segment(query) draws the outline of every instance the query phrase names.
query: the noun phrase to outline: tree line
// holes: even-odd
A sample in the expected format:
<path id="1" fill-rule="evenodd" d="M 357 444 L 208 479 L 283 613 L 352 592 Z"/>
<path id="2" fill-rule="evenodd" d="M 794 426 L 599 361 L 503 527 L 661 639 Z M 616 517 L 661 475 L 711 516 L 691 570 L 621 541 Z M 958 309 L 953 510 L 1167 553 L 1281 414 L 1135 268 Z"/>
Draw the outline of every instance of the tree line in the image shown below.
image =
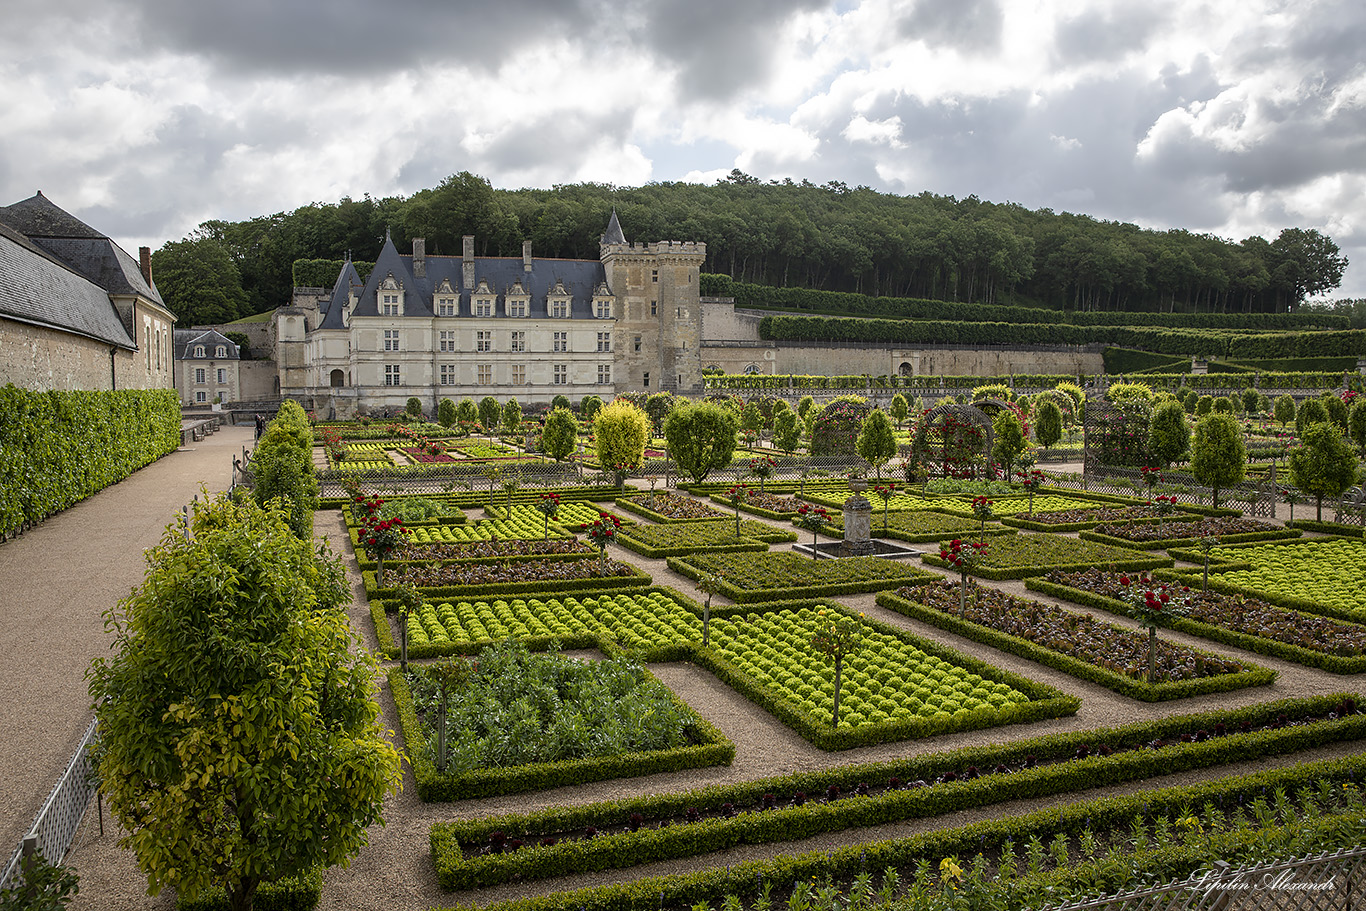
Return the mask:
<path id="1" fill-rule="evenodd" d="M 239 221 L 207 220 L 185 239 L 167 243 L 152 256 L 159 289 L 183 323 L 218 322 L 279 307 L 291 297 L 293 262 L 302 259 L 376 259 L 388 230 L 401 250 L 423 236 L 431 255 L 460 255 L 463 235 L 475 235 L 478 256 L 519 256 L 525 239 L 538 257 L 597 259 L 599 238 L 614 209 L 629 240 L 698 240 L 708 244 L 704 272 L 723 274 L 738 282 L 878 296 L 1075 310 L 1249 313 L 1284 312 L 1339 286 L 1347 263 L 1333 239 L 1313 229 L 1286 226 L 1273 241 L 1254 236 L 1239 241 L 1182 230 L 1157 231 L 1083 215 L 928 193 L 905 197 L 837 182 L 764 182 L 738 171 L 712 185 L 658 182 L 631 189 L 587 182 L 544 189 L 497 190 L 479 176 L 464 171 L 407 197 L 344 199 Z"/>

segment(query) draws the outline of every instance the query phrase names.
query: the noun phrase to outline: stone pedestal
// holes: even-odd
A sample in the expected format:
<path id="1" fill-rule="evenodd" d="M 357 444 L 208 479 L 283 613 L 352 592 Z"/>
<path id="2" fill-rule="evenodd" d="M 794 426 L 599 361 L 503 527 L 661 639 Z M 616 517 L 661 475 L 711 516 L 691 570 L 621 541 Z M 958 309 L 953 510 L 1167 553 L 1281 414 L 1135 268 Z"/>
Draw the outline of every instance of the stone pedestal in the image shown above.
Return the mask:
<path id="1" fill-rule="evenodd" d="M 843 507 L 844 541 L 846 552 L 857 555 L 872 554 L 875 548 L 871 540 L 871 527 L 872 503 L 860 493 L 855 493 L 846 500 Z"/>

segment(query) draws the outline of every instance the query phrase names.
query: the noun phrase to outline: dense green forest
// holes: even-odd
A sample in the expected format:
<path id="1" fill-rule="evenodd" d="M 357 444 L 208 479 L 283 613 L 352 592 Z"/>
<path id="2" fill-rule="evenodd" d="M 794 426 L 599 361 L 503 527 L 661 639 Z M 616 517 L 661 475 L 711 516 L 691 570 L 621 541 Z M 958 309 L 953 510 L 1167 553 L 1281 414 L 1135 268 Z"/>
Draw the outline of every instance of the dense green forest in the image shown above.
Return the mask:
<path id="1" fill-rule="evenodd" d="M 425 237 L 429 254 L 459 255 L 462 235 L 473 234 L 478 255 L 520 256 L 523 239 L 542 257 L 597 258 L 599 237 L 615 207 L 629 240 L 698 240 L 708 244 L 704 272 L 723 274 L 743 283 L 996 306 L 1029 306 L 1085 312 L 1267 313 L 1294 310 L 1307 298 L 1337 289 L 1347 263 L 1332 239 L 1312 229 L 1285 227 L 1272 242 L 1258 236 L 1237 241 L 1181 230 L 1155 231 L 1075 214 L 931 194 L 899 196 L 839 183 L 763 182 L 737 171 L 712 186 L 668 182 L 629 189 L 597 184 L 562 185 L 549 189 L 495 190 L 485 179 L 463 172 L 408 197 L 345 199 L 237 222 L 207 221 L 183 240 L 168 243 L 153 255 L 157 285 L 183 323 L 218 322 L 275 308 L 290 300 L 293 262 L 302 259 L 376 259 L 387 229 L 403 251 L 414 237 Z"/>

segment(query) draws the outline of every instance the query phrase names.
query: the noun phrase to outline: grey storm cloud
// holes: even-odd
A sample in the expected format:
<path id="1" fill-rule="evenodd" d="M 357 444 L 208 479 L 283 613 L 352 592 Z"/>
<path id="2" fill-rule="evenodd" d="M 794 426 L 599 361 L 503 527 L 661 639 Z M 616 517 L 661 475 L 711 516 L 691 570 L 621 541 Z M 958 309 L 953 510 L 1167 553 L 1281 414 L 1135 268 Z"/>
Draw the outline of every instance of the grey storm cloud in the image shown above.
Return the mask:
<path id="1" fill-rule="evenodd" d="M 900 20 L 898 33 L 906 39 L 919 41 L 931 47 L 947 47 L 963 52 L 985 53 L 996 49 L 1000 44 L 1003 25 L 1003 13 L 997 0 L 918 0 L 913 8 Z"/>
<path id="2" fill-rule="evenodd" d="M 1055 58 L 1060 64 L 1069 65 L 1087 61 L 1115 61 L 1134 51 L 1141 50 L 1167 23 L 1168 17 L 1159 9 L 1141 4 L 1135 4 L 1115 8 L 1084 10 L 1074 17 L 1059 24 L 1055 31 Z"/>

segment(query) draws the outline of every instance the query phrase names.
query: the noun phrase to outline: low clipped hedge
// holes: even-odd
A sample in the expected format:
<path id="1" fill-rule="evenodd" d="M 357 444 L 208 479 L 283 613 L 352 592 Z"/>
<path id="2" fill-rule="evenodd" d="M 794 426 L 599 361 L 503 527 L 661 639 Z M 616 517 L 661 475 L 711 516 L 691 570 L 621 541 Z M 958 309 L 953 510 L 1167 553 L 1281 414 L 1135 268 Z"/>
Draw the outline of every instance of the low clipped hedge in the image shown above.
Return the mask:
<path id="1" fill-rule="evenodd" d="M 978 564 L 971 569 L 971 575 L 993 580 L 1021 579 L 1031 576 L 1042 575 L 1055 570 L 1066 571 L 1080 570 L 1098 566 L 1111 566 L 1120 570 L 1138 572 L 1174 566 L 1173 558 L 1154 556 L 1129 548 L 1093 544 L 1059 536 L 1020 536 L 999 538 L 1001 545 L 1026 547 L 1032 540 L 1040 540 L 1050 546 L 1071 548 L 1084 552 L 1091 547 L 1094 555 L 1081 560 L 996 566 Z M 921 555 L 922 562 L 949 570 L 956 568 L 936 554 L 926 553 Z M 994 553 L 989 547 L 985 561 L 989 565 Z"/>
<path id="2" fill-rule="evenodd" d="M 890 592 L 879 592 L 876 599 L 880 606 L 963 637 L 1059 670 L 1072 676 L 1098 684 L 1127 697 L 1146 702 L 1159 702 L 1271 684 L 1278 676 L 1274 670 L 1239 662 L 1246 669 L 1239 672 L 1153 684 L 1105 669 L 1022 638 L 948 614 Z"/>
<path id="3" fill-rule="evenodd" d="M 1366 527 L 1355 525 L 1340 523 L 1307 519 L 1300 519 L 1293 522 L 1287 522 L 1286 527 L 1332 535 L 1355 538 L 1366 536 Z"/>
<path id="4" fill-rule="evenodd" d="M 443 775 L 415 736 L 420 727 L 411 692 L 400 668 L 391 668 L 388 675 L 390 687 L 397 709 L 420 799 L 427 802 L 443 802 L 536 791 L 589 782 L 729 764 L 733 761 L 735 747 L 723 734 L 675 696 L 675 702 L 694 719 L 690 729 L 697 743 L 666 750 L 630 753 L 615 756 L 532 764 L 517 767 L 481 769 Z"/>
<path id="5" fill-rule="evenodd" d="M 728 893 L 751 901 L 765 883 L 851 879 L 862 871 L 913 867 L 919 862 L 991 852 L 1009 840 L 1021 846 L 1035 836 L 1046 842 L 1057 833 L 1076 837 L 1086 830 L 1126 828 L 1137 815 L 1147 820 L 1159 815 L 1173 817 L 1206 803 L 1236 803 L 1249 801 L 1281 789 L 1294 790 L 1324 781 L 1357 783 L 1366 772 L 1366 754 L 1265 771 L 1197 785 L 1149 790 L 1129 795 L 1104 798 L 895 839 L 857 844 L 828 851 L 820 850 L 680 874 L 640 879 L 625 883 L 518 899 L 489 906 L 490 911 L 634 911 L 641 908 L 684 908 L 705 902 L 720 902 Z M 1208 860 L 1204 851 L 1188 860 L 1194 869 Z"/>
<path id="6" fill-rule="evenodd" d="M 1191 537 L 1164 539 L 1145 541 L 1136 541 L 1104 534 L 1090 530 L 1082 530 L 1079 534 L 1080 539 L 1093 542 L 1148 551 L 1157 550 L 1168 550 L 1172 548 L 1187 548 L 1198 543 L 1198 538 Z M 1219 539 L 1221 544 L 1241 543 L 1298 538 L 1303 533 L 1295 529 L 1277 529 L 1260 532 L 1250 532 L 1238 534 L 1221 535 Z"/>
<path id="7" fill-rule="evenodd" d="M 730 580 L 744 576 L 744 564 L 728 560 L 728 569 L 721 570 L 724 576 L 716 592 L 738 604 L 745 604 L 786 599 L 818 597 L 860 593 L 923 583 L 941 577 L 928 571 L 877 557 L 855 557 L 832 561 L 807 560 L 789 551 L 760 555 L 766 558 L 802 561 L 803 566 L 810 564 L 820 567 L 831 567 L 826 572 L 867 569 L 862 578 L 807 585 L 796 585 L 768 588 L 742 588 Z M 699 554 L 692 557 L 668 557 L 667 567 L 693 580 L 700 580 L 713 570 L 702 564 L 707 556 Z M 895 575 L 877 574 L 874 570 L 895 571 Z"/>
<path id="8" fill-rule="evenodd" d="M 838 728 L 813 718 L 771 689 L 763 686 L 709 647 L 695 646 L 694 662 L 712 672 L 717 678 L 784 723 L 819 749 L 833 751 L 887 742 L 915 739 L 1006 724 L 1027 723 L 1076 713 L 1081 701 L 1056 689 L 1005 670 L 930 640 L 882 622 L 859 616 L 859 622 L 994 683 L 1004 683 L 1028 697 L 1030 701 L 1007 710 L 976 710 L 942 720 L 920 717 L 907 720 L 862 724 L 852 728 Z M 856 616 L 842 605 L 822 600 L 810 599 L 712 608 L 713 618 L 743 617 L 748 613 L 822 608 L 852 617 Z"/>
<path id="9" fill-rule="evenodd" d="M 1260 727 L 1284 713 L 1290 720 L 1325 715 L 1342 694 L 1272 702 L 1244 709 L 1186 715 L 1110 728 L 1048 735 L 1005 745 L 981 746 L 887 762 L 854 765 L 668 794 L 436 824 L 431 829 L 432 853 L 441 887 L 455 892 L 509 881 L 538 879 L 634 866 L 728 849 L 736 846 L 794 840 L 831 832 L 941 815 L 1011 800 L 1028 799 L 1103 787 L 1366 738 L 1366 716 L 1359 715 L 1302 726 L 1230 734 L 1200 742 L 1172 743 L 1157 751 L 1144 746 L 1223 725 L 1234 730 L 1244 721 Z M 1032 755 L 1039 765 L 1002 774 L 985 771 L 980 777 L 909 790 L 886 790 L 868 797 L 825 803 L 816 798 L 832 784 L 849 794 L 861 783 L 884 783 L 894 776 L 905 781 L 935 781 L 947 772 L 1017 766 Z M 527 847 L 512 853 L 466 856 L 461 845 L 482 844 L 498 830 L 527 841 Z M 716 814 L 727 802 L 744 811 L 760 805 L 765 794 L 789 796 L 799 792 L 813 795 L 810 802 L 727 818 Z M 533 846 L 532 840 L 591 827 L 601 831 L 594 839 Z M 658 820 L 676 820 L 692 807 L 714 815 L 698 822 L 656 827 Z M 635 813 L 645 821 L 634 833 L 620 828 Z M 1092 748 L 1106 743 L 1117 752 L 1105 757 Z M 1075 758 L 1082 747 L 1088 748 L 1085 758 Z"/>
<path id="10" fill-rule="evenodd" d="M 773 510 L 757 506 L 746 500 L 741 502 L 739 507 L 742 512 L 778 521 L 788 521 L 797 515 L 796 510 L 784 511 Z M 734 509 L 734 500 L 728 497 L 723 493 L 710 493 L 711 502 Z M 771 487 L 767 492 L 772 493 Z"/>
<path id="11" fill-rule="evenodd" d="M 317 868 L 309 872 L 261 884 L 255 893 L 253 900 L 253 911 L 310 911 L 318 906 L 321 896 L 323 873 L 322 868 Z M 192 900 L 177 898 L 176 911 L 229 911 L 230 907 L 226 890 L 219 885 L 204 890 Z"/>
<path id="12" fill-rule="evenodd" d="M 577 579 L 548 580 L 422 587 L 416 589 L 428 600 L 444 600 L 515 594 L 532 593 L 545 590 L 548 585 L 553 585 L 559 593 L 564 594 L 605 589 L 648 587 L 653 580 L 646 572 L 628 564 L 611 561 L 630 570 L 629 576 L 593 576 Z M 361 572 L 367 595 L 370 599 L 392 599 L 397 597 L 397 589 L 390 587 L 381 587 L 377 584 L 374 571 Z"/>
<path id="13" fill-rule="evenodd" d="M 513 503 L 536 503 L 543 493 L 553 492 L 559 494 L 562 500 L 609 501 L 619 496 L 619 491 L 611 487 L 581 485 L 571 486 L 543 486 L 529 484 L 512 492 Z M 476 509 L 485 507 L 491 502 L 506 503 L 507 492 L 497 489 L 489 492 L 486 479 L 479 478 L 476 483 L 484 489 L 464 491 L 457 493 L 421 493 L 422 498 L 442 501 L 461 509 Z M 323 497 L 320 501 L 320 509 L 339 509 L 351 504 L 350 496 Z M 363 482 L 368 478 L 362 477 Z"/>
<path id="14" fill-rule="evenodd" d="M 1158 618 L 1161 626 L 1202 638 L 1295 663 L 1341 674 L 1354 674 L 1366 672 L 1366 656 L 1355 657 L 1332 655 L 1288 643 L 1236 631 L 1172 614 L 1167 614 Z M 1126 604 L 1117 600 L 1050 581 L 1042 577 L 1032 577 L 1025 580 L 1026 588 L 1082 605 L 1121 615 L 1127 615 Z"/>
<path id="15" fill-rule="evenodd" d="M 970 519 L 953 512 L 932 509 L 922 510 L 892 510 L 887 513 L 887 523 L 884 529 L 881 511 L 875 508 L 871 518 L 871 532 L 874 537 L 894 539 L 912 543 L 929 543 L 942 541 L 946 536 L 955 534 L 965 537 L 995 536 L 1017 534 L 1015 529 L 1006 527 L 996 522 L 987 522 L 984 531 L 979 519 Z M 832 537 L 843 537 L 843 521 L 837 518 L 820 533 Z"/>

